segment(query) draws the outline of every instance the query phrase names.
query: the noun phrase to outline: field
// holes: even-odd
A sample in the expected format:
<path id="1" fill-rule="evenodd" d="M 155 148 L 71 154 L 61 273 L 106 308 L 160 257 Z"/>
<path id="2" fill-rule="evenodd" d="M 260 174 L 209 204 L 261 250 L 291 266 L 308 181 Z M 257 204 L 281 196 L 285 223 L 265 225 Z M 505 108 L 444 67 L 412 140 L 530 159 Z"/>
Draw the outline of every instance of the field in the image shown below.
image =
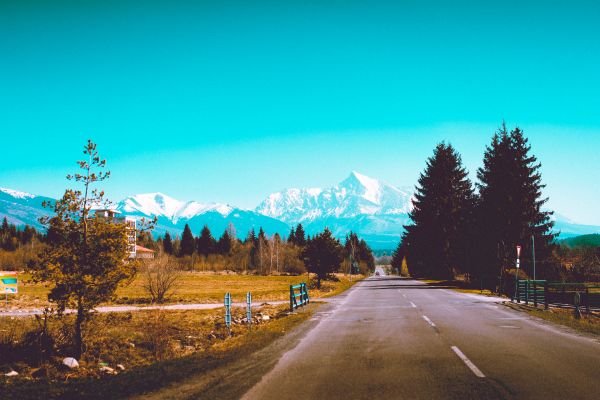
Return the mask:
<path id="1" fill-rule="evenodd" d="M 182 272 L 174 286 L 173 295 L 168 299 L 168 303 L 222 303 L 226 292 L 231 292 L 232 302 L 245 302 L 247 291 L 252 292 L 253 302 L 285 300 L 289 300 L 289 286 L 303 282 L 307 282 L 307 275 L 291 276 L 270 276 L 204 273 L 200 272 Z M 9 298 L 9 309 L 41 308 L 47 304 L 47 294 L 51 286 L 46 283 L 32 283 L 26 274 L 21 274 L 19 292 L 17 296 Z M 117 295 L 112 304 L 148 304 L 152 301 L 144 287 L 145 281 L 144 276 L 140 274 L 130 284 L 119 289 Z M 337 281 L 326 280 L 322 282 L 321 288 L 317 289 L 314 284 L 314 275 L 309 281 L 309 294 L 311 298 L 319 298 L 335 295 L 352 286 L 349 275 L 343 274 L 336 274 Z M 353 276 L 352 281 L 361 280 L 364 276 Z"/>
<path id="2" fill-rule="evenodd" d="M 13 377 L 0 376 L 0 399 L 75 398 L 99 399 L 106 398 L 121 398 L 157 389 L 167 384 L 185 379 L 196 374 L 203 374 L 262 348 L 309 317 L 318 305 L 312 304 L 290 315 L 286 306 L 266 306 L 256 310 L 251 329 L 243 320 L 244 310 L 240 308 L 233 310 L 232 336 L 223 323 L 223 310 L 199 311 L 145 311 L 132 313 L 102 314 L 96 316 L 85 328 L 87 351 L 79 362 L 80 368 L 70 370 L 61 365 L 61 358 L 68 355 L 68 341 L 65 337 L 65 323 L 73 317 L 67 315 L 66 320 L 52 320 L 48 328 L 53 344 L 45 349 L 39 342 L 31 339 L 39 336 L 39 329 L 33 317 L 10 319 L 0 330 L 0 368 L 3 372 L 18 371 L 20 375 Z"/>

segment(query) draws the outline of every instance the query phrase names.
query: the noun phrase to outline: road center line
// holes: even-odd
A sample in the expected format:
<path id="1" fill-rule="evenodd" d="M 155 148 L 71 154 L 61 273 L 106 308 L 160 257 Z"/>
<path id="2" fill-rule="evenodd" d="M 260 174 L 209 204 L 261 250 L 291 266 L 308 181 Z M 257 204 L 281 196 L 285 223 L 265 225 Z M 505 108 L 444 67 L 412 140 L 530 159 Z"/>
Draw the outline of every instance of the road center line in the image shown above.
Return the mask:
<path id="1" fill-rule="evenodd" d="M 423 315 L 423 319 L 429 324 L 433 327 L 437 327 L 436 326 L 427 316 Z"/>
<path id="2" fill-rule="evenodd" d="M 454 346 L 450 347 L 456 354 L 467 366 L 477 377 L 481 378 L 485 378 L 485 375 L 466 357 L 458 347 Z"/>
<path id="3" fill-rule="evenodd" d="M 417 308 L 417 306 L 411 301 L 410 303 L 413 308 Z"/>

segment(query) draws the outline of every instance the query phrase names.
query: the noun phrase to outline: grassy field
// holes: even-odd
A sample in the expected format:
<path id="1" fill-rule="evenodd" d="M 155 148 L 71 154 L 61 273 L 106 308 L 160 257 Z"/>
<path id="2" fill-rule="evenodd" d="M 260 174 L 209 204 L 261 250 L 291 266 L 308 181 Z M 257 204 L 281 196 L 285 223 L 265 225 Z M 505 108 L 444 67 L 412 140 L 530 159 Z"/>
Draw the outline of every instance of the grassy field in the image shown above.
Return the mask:
<path id="1" fill-rule="evenodd" d="M 268 306 L 262 307 L 250 330 L 243 320 L 243 309 L 234 310 L 231 338 L 223 322 L 222 311 L 150 311 L 99 315 L 86 326 L 87 350 L 80 362 L 80 368 L 71 371 L 61 368 L 60 361 L 66 354 L 60 354 L 60 342 L 56 343 L 56 353 L 38 366 L 35 362 L 14 359 L 23 356 L 19 354 L 27 341 L 25 333 L 35 327 L 33 318 L 13 319 L 11 323 L 20 325 L 17 331 L 8 332 L 5 325 L 0 332 L 0 367 L 4 372 L 13 369 L 19 372 L 18 377 L 6 377 L 0 374 L 0 399 L 78 398 L 89 399 L 122 398 L 155 390 L 170 383 L 180 381 L 195 375 L 205 373 L 264 347 L 311 316 L 317 305 L 312 304 L 293 314 L 289 314 L 285 306 Z M 59 341 L 61 332 L 61 323 L 55 321 L 51 327 L 51 332 Z M 101 371 L 102 366 L 110 368 L 115 372 Z M 32 380 L 32 375 L 40 374 L 41 370 L 43 376 Z"/>
<path id="2" fill-rule="evenodd" d="M 222 302 L 226 292 L 231 292 L 233 302 L 244 302 L 246 298 L 246 293 L 250 291 L 255 302 L 266 301 L 289 300 L 289 286 L 303 282 L 307 282 L 307 275 L 293 276 L 271 276 L 224 274 L 210 274 L 198 272 L 182 272 L 175 285 L 173 295 L 169 298 L 168 303 L 217 303 Z M 47 294 L 51 285 L 44 283 L 32 283 L 26 274 L 21 274 L 20 279 L 19 295 L 10 298 L 9 305 L 14 308 L 23 308 L 42 307 L 47 304 Z M 144 288 L 144 275 L 139 275 L 127 286 L 120 288 L 117 293 L 117 297 L 113 303 L 120 304 L 148 304 L 152 301 Z M 350 287 L 365 276 L 352 276 L 352 283 L 349 276 L 345 274 L 336 274 L 338 281 L 322 281 L 321 290 L 309 285 L 309 294 L 311 298 L 327 297 L 338 294 Z M 311 281 L 315 278 L 311 274 Z"/>

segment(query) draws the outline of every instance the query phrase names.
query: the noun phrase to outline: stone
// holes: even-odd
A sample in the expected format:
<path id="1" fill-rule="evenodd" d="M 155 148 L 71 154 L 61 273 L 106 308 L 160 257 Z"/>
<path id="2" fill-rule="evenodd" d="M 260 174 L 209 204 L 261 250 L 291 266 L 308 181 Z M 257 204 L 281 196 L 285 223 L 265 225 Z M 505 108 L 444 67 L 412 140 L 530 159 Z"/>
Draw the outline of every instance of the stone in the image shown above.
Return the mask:
<path id="1" fill-rule="evenodd" d="M 267 321 L 270 320 L 270 316 L 268 315 L 263 315 L 262 318 L 263 321 Z"/>
<path id="2" fill-rule="evenodd" d="M 125 368 L 123 364 L 117 364 L 116 367 L 118 370 L 123 371 L 125 370 Z"/>
<path id="3" fill-rule="evenodd" d="M 116 374 L 116 372 L 113 368 L 106 366 L 102 366 L 100 369 L 101 372 L 104 372 L 108 374 L 112 374 L 112 375 Z"/>
<path id="4" fill-rule="evenodd" d="M 10 377 L 18 376 L 19 374 L 19 373 L 13 370 L 5 374 L 5 376 Z"/>
<path id="5" fill-rule="evenodd" d="M 71 369 L 74 369 L 79 367 L 79 365 L 78 361 L 74 358 L 70 357 L 65 357 L 62 362 L 63 364 L 64 365 Z"/>

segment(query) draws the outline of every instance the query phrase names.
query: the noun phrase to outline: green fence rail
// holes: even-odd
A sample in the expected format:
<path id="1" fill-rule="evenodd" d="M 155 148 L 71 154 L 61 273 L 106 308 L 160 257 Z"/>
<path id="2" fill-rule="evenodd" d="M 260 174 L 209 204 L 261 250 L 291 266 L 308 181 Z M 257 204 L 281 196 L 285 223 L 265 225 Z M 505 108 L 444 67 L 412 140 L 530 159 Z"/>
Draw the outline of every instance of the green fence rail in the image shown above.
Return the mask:
<path id="1" fill-rule="evenodd" d="M 294 312 L 293 311 L 299 307 L 303 306 L 309 303 L 309 298 L 308 291 L 306 283 L 301 283 L 297 285 L 290 285 L 290 311 Z"/>
<path id="2" fill-rule="evenodd" d="M 600 288 L 597 284 L 550 282 L 543 280 L 518 280 L 516 286 L 516 290 L 511 300 L 518 302 L 522 302 L 536 306 L 543 304 L 547 310 L 550 305 L 562 307 L 580 307 L 585 308 L 587 312 L 600 310 Z"/>

